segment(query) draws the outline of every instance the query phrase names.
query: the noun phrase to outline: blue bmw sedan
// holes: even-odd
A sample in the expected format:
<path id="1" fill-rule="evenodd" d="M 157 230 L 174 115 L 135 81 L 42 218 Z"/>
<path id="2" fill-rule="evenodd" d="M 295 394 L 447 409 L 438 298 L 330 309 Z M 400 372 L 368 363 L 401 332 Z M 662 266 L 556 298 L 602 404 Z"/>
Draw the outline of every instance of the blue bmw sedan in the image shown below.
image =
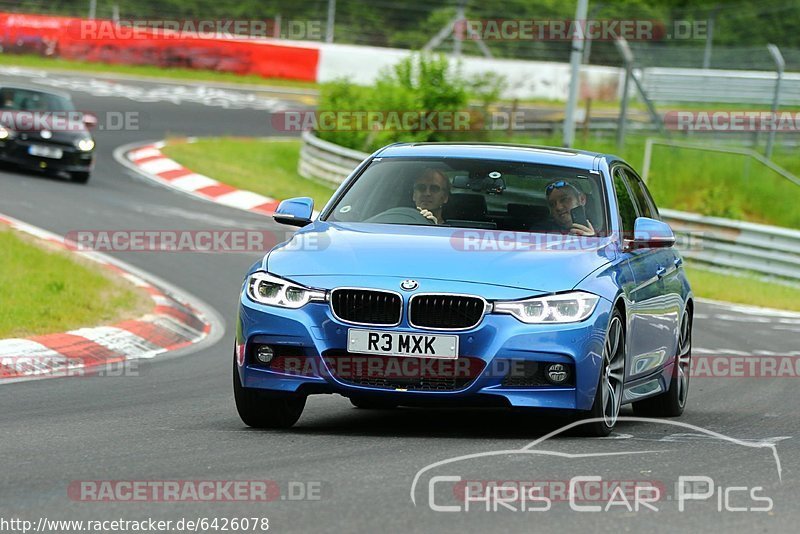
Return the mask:
<path id="1" fill-rule="evenodd" d="M 602 437 L 613 431 L 622 405 L 632 403 L 636 415 L 675 417 L 684 411 L 688 393 L 691 351 L 693 298 L 670 227 L 662 221 L 646 185 L 628 164 L 614 156 L 558 148 L 495 144 L 421 143 L 389 145 L 370 156 L 345 180 L 314 221 L 311 198 L 284 200 L 274 215 L 276 222 L 301 227 L 290 240 L 275 247 L 247 273 L 241 291 L 233 364 L 233 382 L 237 411 L 247 426 L 285 429 L 299 420 L 309 394 L 339 394 L 361 409 L 390 409 L 399 406 L 492 406 L 537 410 L 585 419 L 585 433 Z"/>

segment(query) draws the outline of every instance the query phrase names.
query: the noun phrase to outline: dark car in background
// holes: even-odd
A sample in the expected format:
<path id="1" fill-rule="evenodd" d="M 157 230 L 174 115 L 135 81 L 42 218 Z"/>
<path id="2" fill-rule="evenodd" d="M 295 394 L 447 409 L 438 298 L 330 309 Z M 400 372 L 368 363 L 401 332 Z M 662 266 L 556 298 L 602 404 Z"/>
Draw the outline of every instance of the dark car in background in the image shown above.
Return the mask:
<path id="1" fill-rule="evenodd" d="M 74 182 L 85 183 L 89 180 L 94 161 L 95 141 L 89 130 L 97 123 L 97 118 L 90 114 L 78 111 L 67 93 L 17 86 L 1 85 L 0 90 L 0 160 L 23 168 L 53 173 L 66 173 Z"/>

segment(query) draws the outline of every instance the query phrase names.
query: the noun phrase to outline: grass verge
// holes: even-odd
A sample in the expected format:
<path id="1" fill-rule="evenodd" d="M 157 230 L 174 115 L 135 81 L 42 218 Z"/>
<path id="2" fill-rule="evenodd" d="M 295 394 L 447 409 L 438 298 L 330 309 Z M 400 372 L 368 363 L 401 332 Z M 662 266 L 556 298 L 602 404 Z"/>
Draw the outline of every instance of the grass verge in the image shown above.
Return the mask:
<path id="1" fill-rule="evenodd" d="M 330 197 L 334 190 L 330 187 L 301 177 L 297 172 L 301 140 L 272 140 L 225 138 L 205 138 L 192 143 L 170 142 L 161 152 L 193 171 L 208 176 L 237 188 L 251 191 L 280 200 L 298 196 L 309 196 L 313 198 L 317 209 L 321 208 Z"/>
<path id="2" fill-rule="evenodd" d="M 695 264 L 686 267 L 686 273 L 696 297 L 705 298 L 742 304 L 796 311 L 800 311 L 800 288 L 767 281 L 755 275 L 726 274 L 706 269 Z"/>
<path id="3" fill-rule="evenodd" d="M 170 79 L 191 82 L 215 82 L 254 85 L 261 85 L 267 87 L 276 87 L 318 90 L 318 83 L 296 80 L 290 80 L 279 78 L 266 78 L 256 75 L 239 75 L 232 73 L 182 68 L 171 68 L 142 65 L 131 65 L 109 64 L 27 55 L 0 54 L 0 65 L 44 69 L 60 69 L 107 75 L 121 74 L 146 77 Z"/>
<path id="4" fill-rule="evenodd" d="M 72 257 L 67 253 L 47 249 L 22 235 L 10 230 L 0 229 L 0 271 L 2 278 L 0 285 L 0 339 L 61 332 L 82 327 L 89 327 L 140 316 L 152 308 L 152 303 L 148 296 L 132 286 L 88 261 Z"/>

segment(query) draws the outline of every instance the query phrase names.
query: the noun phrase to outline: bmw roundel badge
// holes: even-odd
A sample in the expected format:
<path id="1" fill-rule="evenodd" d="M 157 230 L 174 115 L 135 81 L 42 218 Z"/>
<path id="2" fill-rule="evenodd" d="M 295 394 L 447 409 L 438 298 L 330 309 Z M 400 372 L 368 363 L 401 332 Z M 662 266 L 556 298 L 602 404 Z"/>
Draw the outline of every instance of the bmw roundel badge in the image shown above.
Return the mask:
<path id="1" fill-rule="evenodd" d="M 418 288 L 419 284 L 416 280 L 408 279 L 403 281 L 402 281 L 400 285 L 401 289 L 405 290 L 406 291 L 412 291 Z"/>

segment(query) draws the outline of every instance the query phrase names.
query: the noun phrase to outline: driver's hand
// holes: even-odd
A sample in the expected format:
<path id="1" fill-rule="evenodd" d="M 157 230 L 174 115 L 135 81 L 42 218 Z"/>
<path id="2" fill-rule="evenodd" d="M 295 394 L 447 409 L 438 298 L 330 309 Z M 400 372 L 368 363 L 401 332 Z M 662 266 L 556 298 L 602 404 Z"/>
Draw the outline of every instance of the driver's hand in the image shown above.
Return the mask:
<path id="1" fill-rule="evenodd" d="M 428 219 L 434 223 L 432 224 L 437 224 L 438 226 L 438 219 L 429 210 L 417 207 L 418 210 L 420 210 L 420 214 L 424 217 Z"/>
<path id="2" fill-rule="evenodd" d="M 596 232 L 592 225 L 590 221 L 587 220 L 587 226 L 576 223 L 573 224 L 568 233 L 572 235 L 589 236 L 595 236 Z"/>

